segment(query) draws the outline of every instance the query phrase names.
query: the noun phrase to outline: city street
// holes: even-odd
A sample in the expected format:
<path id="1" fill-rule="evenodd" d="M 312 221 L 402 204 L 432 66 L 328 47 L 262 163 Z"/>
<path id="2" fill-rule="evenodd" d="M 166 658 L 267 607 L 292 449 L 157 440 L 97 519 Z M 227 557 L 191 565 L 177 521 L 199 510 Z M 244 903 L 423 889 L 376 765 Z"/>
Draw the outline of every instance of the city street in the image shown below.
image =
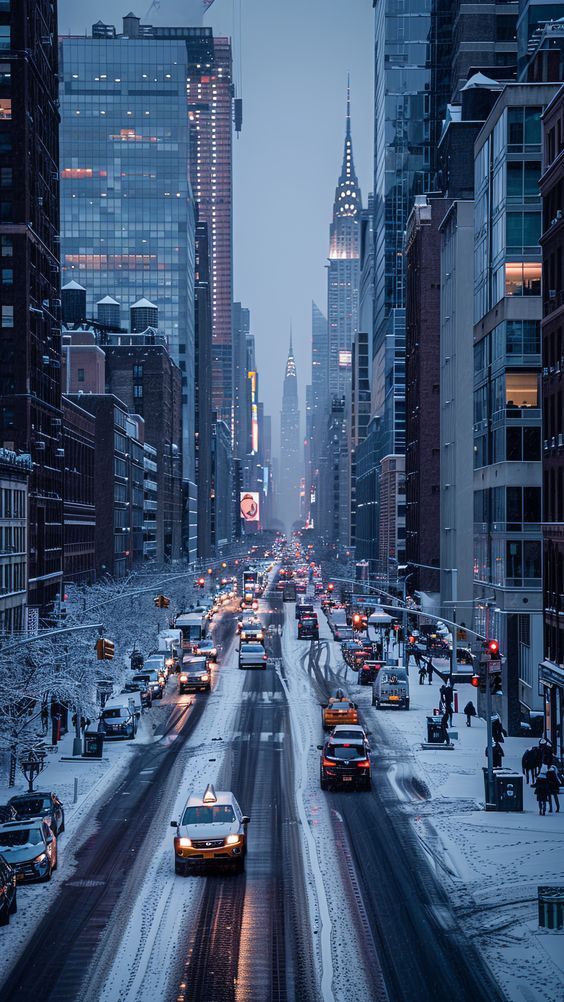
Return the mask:
<path id="1" fill-rule="evenodd" d="M 270 631 L 271 668 L 257 673 L 237 671 L 233 612 L 222 612 L 215 631 L 224 641 L 223 659 L 216 670 L 213 693 L 177 697 L 172 675 L 154 742 L 139 748 L 124 773 L 73 844 L 76 863 L 1 989 L 0 1000 L 32 998 L 40 977 L 44 999 L 70 1000 L 88 996 L 105 1000 L 255 1000 L 437 999 L 451 994 L 460 999 L 502 999 L 490 974 L 452 915 L 448 895 L 433 873 L 387 776 L 395 758 L 371 712 L 365 723 L 373 731 L 373 792 L 322 793 L 318 788 L 319 703 L 342 677 L 332 641 L 302 642 L 295 640 L 294 606 L 269 593 L 261 602 Z M 177 816 L 189 792 L 201 792 L 210 780 L 220 789 L 232 789 L 250 821 L 246 873 L 182 877 L 174 874 L 170 820 Z"/>

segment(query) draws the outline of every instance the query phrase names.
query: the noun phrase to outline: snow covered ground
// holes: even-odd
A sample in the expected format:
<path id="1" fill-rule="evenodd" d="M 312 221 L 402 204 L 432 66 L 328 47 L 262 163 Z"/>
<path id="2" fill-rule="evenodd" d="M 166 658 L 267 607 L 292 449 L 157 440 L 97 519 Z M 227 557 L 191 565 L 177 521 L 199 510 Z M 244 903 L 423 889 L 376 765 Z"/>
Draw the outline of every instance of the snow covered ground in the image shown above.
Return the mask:
<path id="1" fill-rule="evenodd" d="M 459 732 L 452 751 L 439 747 L 427 751 L 420 746 L 426 735 L 426 717 L 438 708 L 440 681 L 420 686 L 414 663 L 410 668 L 410 712 L 373 709 L 370 688 L 355 685 L 355 673 L 347 672 L 351 688 L 365 719 L 371 721 L 374 736 L 380 734 L 397 753 L 392 768 L 392 780 L 434 865 L 450 887 L 456 913 L 483 953 L 511 1002 L 559 1002 L 564 996 L 564 934 L 539 931 L 537 917 L 537 887 L 543 884 L 564 885 L 564 795 L 561 812 L 540 817 L 533 790 L 524 783 L 524 813 L 501 813 L 484 811 L 485 720 L 475 718 L 468 729 L 463 712 L 454 715 L 453 726 Z M 536 739 L 507 737 L 504 743 L 504 767 L 521 774 L 521 755 Z M 320 614 L 320 635 L 329 641 L 334 665 L 342 663 L 339 646 L 333 642 L 324 616 Z M 475 690 L 468 684 L 458 688 L 461 711 L 470 698 L 476 703 Z M 430 799 L 418 798 L 419 783 L 414 789 L 404 783 L 405 777 L 413 777 L 429 789 Z M 373 738 L 373 751 L 378 755 L 378 738 Z"/>

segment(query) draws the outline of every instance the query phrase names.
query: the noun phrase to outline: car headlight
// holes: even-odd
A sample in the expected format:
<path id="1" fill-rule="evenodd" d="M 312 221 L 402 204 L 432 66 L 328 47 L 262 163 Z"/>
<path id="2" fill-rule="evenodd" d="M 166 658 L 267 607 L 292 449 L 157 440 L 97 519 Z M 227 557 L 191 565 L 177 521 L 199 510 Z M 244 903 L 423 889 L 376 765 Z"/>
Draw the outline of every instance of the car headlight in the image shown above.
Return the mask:
<path id="1" fill-rule="evenodd" d="M 176 840 L 177 846 L 181 848 L 188 848 L 192 846 L 192 842 L 190 838 L 185 837 L 181 837 Z"/>
<path id="2" fill-rule="evenodd" d="M 228 846 L 239 844 L 241 837 L 242 836 L 234 834 L 226 836 L 225 843 Z"/>
<path id="3" fill-rule="evenodd" d="M 39 865 L 46 862 L 47 860 L 47 856 L 45 852 L 43 852 L 38 856 L 34 858 L 33 863 Z"/>
<path id="4" fill-rule="evenodd" d="M 182 683 L 184 683 L 188 681 L 188 679 L 186 675 L 181 674 L 179 677 L 179 681 Z"/>
<path id="5" fill-rule="evenodd" d="M 209 674 L 206 673 L 201 676 L 201 680 L 202 682 L 206 682 L 209 681 Z"/>

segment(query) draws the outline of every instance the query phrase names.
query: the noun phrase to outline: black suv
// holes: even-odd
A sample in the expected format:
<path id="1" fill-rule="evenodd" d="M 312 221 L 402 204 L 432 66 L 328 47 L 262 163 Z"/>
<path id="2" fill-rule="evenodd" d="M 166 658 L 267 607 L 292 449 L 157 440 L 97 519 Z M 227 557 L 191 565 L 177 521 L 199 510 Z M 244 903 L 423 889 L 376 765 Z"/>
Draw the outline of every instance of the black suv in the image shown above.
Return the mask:
<path id="1" fill-rule="evenodd" d="M 139 692 L 142 706 L 148 709 L 152 707 L 153 696 L 147 680 L 142 678 L 134 677 L 133 679 L 125 682 L 123 692 Z"/>
<path id="2" fill-rule="evenodd" d="M 320 784 L 322 791 L 337 786 L 349 786 L 367 790 L 371 790 L 371 766 L 368 749 L 365 741 L 345 741 L 336 738 L 330 737 L 326 743 L 317 747 L 321 750 L 320 773 Z"/>
<path id="3" fill-rule="evenodd" d="M 64 831 L 65 825 L 63 804 L 53 792 L 34 792 L 18 795 L 11 798 L 7 804 L 15 808 L 18 820 L 23 821 L 33 818 L 41 818 L 45 820 L 55 835 L 59 835 Z"/>
<path id="4" fill-rule="evenodd" d="M 7 863 L 4 856 L 0 855 L 0 926 L 9 924 L 10 915 L 15 914 L 17 910 L 17 881 L 15 869 Z"/>
<path id="5" fill-rule="evenodd" d="M 298 622 L 298 639 L 310 639 L 319 640 L 319 628 L 317 616 L 314 613 L 313 615 L 301 616 Z"/>

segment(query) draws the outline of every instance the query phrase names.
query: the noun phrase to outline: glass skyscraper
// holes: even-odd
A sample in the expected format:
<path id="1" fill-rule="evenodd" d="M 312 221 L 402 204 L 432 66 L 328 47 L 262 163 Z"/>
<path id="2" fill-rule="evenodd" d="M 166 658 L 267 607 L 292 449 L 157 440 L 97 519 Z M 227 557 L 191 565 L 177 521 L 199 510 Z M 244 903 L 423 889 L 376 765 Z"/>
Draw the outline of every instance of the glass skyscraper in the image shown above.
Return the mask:
<path id="1" fill-rule="evenodd" d="M 109 293 L 120 302 L 124 324 L 130 306 L 143 296 L 159 307 L 160 326 L 168 338 L 171 353 L 182 369 L 184 479 L 194 479 L 194 334 L 195 208 L 189 180 L 189 121 L 187 112 L 186 85 L 188 68 L 186 43 L 181 39 L 145 37 L 137 18 L 124 18 L 124 35 L 118 36 L 113 25 L 94 24 L 92 37 L 63 37 L 61 44 L 61 118 L 60 167 L 61 189 L 61 263 L 63 283 L 76 278 L 88 291 L 90 315 L 94 315 L 96 303 Z"/>

